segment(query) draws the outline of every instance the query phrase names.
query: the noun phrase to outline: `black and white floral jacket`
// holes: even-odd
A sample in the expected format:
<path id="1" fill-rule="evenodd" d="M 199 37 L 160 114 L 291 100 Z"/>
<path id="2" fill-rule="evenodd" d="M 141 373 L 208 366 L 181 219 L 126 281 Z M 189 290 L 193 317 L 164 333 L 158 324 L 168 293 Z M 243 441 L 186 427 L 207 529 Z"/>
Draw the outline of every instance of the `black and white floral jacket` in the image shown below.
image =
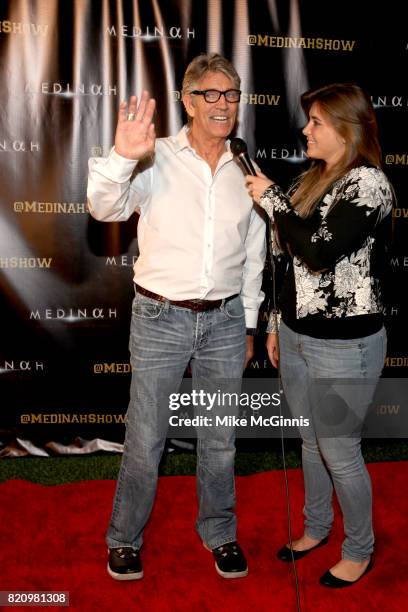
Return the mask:
<path id="1" fill-rule="evenodd" d="M 392 210 L 393 200 L 393 189 L 382 171 L 373 167 L 361 166 L 352 169 L 345 175 L 334 183 L 308 219 L 301 218 L 279 186 L 274 184 L 263 192 L 260 203 L 277 227 L 281 244 L 287 244 L 293 259 L 296 299 L 296 318 L 300 319 L 309 315 L 318 315 L 329 318 L 381 313 L 383 309 L 380 286 L 376 273 L 376 263 L 379 257 L 384 257 L 384 234 L 381 230 L 382 223 Z M 276 331 L 272 315 L 268 327 L 268 332 Z"/>

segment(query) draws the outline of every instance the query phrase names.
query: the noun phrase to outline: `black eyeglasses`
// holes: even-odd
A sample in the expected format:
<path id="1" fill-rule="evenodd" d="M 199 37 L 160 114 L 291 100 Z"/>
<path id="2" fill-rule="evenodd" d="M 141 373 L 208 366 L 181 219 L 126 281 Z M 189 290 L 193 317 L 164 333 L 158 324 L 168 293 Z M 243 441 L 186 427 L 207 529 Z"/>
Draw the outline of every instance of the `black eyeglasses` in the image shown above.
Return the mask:
<path id="1" fill-rule="evenodd" d="M 195 90 L 190 93 L 197 95 L 203 95 L 206 102 L 209 103 L 214 103 L 218 101 L 223 94 L 226 100 L 226 101 L 232 103 L 236 103 L 240 101 L 241 91 L 236 89 L 230 89 L 225 91 L 221 91 L 214 89 L 210 89 L 206 90 Z"/>

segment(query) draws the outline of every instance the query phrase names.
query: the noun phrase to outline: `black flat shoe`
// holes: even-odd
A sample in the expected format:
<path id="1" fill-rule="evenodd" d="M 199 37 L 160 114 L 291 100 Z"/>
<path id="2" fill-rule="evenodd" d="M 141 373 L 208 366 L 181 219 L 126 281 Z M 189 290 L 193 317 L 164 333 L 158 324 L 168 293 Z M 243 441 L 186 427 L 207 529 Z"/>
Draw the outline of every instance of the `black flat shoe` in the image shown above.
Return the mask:
<path id="1" fill-rule="evenodd" d="M 292 561 L 292 552 L 294 560 L 298 560 L 302 558 L 308 554 L 312 551 L 328 543 L 328 537 L 324 537 L 319 543 L 312 547 L 306 550 L 300 551 L 295 550 L 291 549 L 286 545 L 284 546 L 278 551 L 277 556 L 281 561 L 290 562 Z"/>
<path id="2" fill-rule="evenodd" d="M 360 577 L 357 580 L 353 581 L 344 580 L 334 576 L 329 570 L 322 576 L 319 581 L 321 585 L 332 588 L 342 588 L 354 585 L 356 583 L 366 574 L 371 570 L 373 566 L 373 561 L 372 563 L 371 559 L 367 567 Z"/>

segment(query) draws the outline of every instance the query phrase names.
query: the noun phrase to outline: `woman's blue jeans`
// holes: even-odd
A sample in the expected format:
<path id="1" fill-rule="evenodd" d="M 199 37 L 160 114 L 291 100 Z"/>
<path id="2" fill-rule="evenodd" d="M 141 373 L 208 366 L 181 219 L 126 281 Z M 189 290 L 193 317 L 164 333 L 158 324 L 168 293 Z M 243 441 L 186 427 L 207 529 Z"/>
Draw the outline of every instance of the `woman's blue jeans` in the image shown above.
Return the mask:
<path id="1" fill-rule="evenodd" d="M 320 540 L 328 535 L 333 521 L 332 499 L 333 485 L 343 514 L 345 538 L 342 547 L 342 558 L 357 561 L 367 560 L 373 552 L 374 538 L 372 524 L 372 500 L 371 483 L 361 452 L 361 428 L 383 367 L 386 351 L 386 333 L 384 328 L 375 334 L 366 337 L 347 340 L 318 339 L 295 333 L 282 322 L 279 332 L 281 371 L 283 387 L 290 410 L 294 416 L 308 418 L 310 422 L 309 427 L 299 427 L 302 438 L 302 459 L 305 488 L 305 531 L 310 537 Z M 325 379 L 332 379 L 333 383 L 325 383 Z M 340 379 L 349 379 L 342 384 Z"/>
<path id="2" fill-rule="evenodd" d="M 178 392 L 185 370 L 190 362 L 194 389 L 195 382 L 215 390 L 218 379 L 229 380 L 236 386 L 241 381 L 246 351 L 246 339 L 244 310 L 239 296 L 223 303 L 220 308 L 198 313 L 191 310 L 155 300 L 136 293 L 133 303 L 130 340 L 132 376 L 124 450 L 106 543 L 112 548 L 125 546 L 142 547 L 143 530 L 151 512 L 156 492 L 158 469 L 169 425 L 169 395 Z M 235 495 L 234 478 L 235 440 L 234 427 L 221 427 L 197 440 L 197 487 L 199 511 L 196 527 L 204 543 L 211 549 L 236 539 Z M 179 503 L 175 492 L 174 504 Z M 178 512 L 183 513 L 183 507 L 179 507 Z"/>

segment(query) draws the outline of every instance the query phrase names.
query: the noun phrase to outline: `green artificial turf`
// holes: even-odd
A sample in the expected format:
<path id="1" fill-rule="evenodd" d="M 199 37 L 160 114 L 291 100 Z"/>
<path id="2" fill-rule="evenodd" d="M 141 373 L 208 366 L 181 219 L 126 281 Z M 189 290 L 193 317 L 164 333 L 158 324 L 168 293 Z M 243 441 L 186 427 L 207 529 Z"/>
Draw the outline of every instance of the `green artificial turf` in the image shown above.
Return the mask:
<path id="1" fill-rule="evenodd" d="M 84 480 L 101 479 L 116 479 L 120 465 L 121 455 L 117 454 L 98 453 L 92 455 L 61 457 L 36 457 L 4 458 L 0 459 L 0 482 L 10 479 L 21 479 L 48 485 L 53 485 Z M 280 440 L 264 441 L 263 451 L 249 450 L 238 441 L 238 450 L 236 458 L 236 475 L 247 475 L 259 472 L 283 468 Z M 367 462 L 408 460 L 408 442 L 404 440 L 363 440 L 363 447 L 364 455 Z M 175 451 L 164 454 L 160 469 L 160 475 L 191 475 L 195 473 L 196 458 L 194 452 L 184 452 Z M 300 467 L 301 461 L 300 440 L 287 440 L 285 444 L 286 464 L 289 468 Z"/>

